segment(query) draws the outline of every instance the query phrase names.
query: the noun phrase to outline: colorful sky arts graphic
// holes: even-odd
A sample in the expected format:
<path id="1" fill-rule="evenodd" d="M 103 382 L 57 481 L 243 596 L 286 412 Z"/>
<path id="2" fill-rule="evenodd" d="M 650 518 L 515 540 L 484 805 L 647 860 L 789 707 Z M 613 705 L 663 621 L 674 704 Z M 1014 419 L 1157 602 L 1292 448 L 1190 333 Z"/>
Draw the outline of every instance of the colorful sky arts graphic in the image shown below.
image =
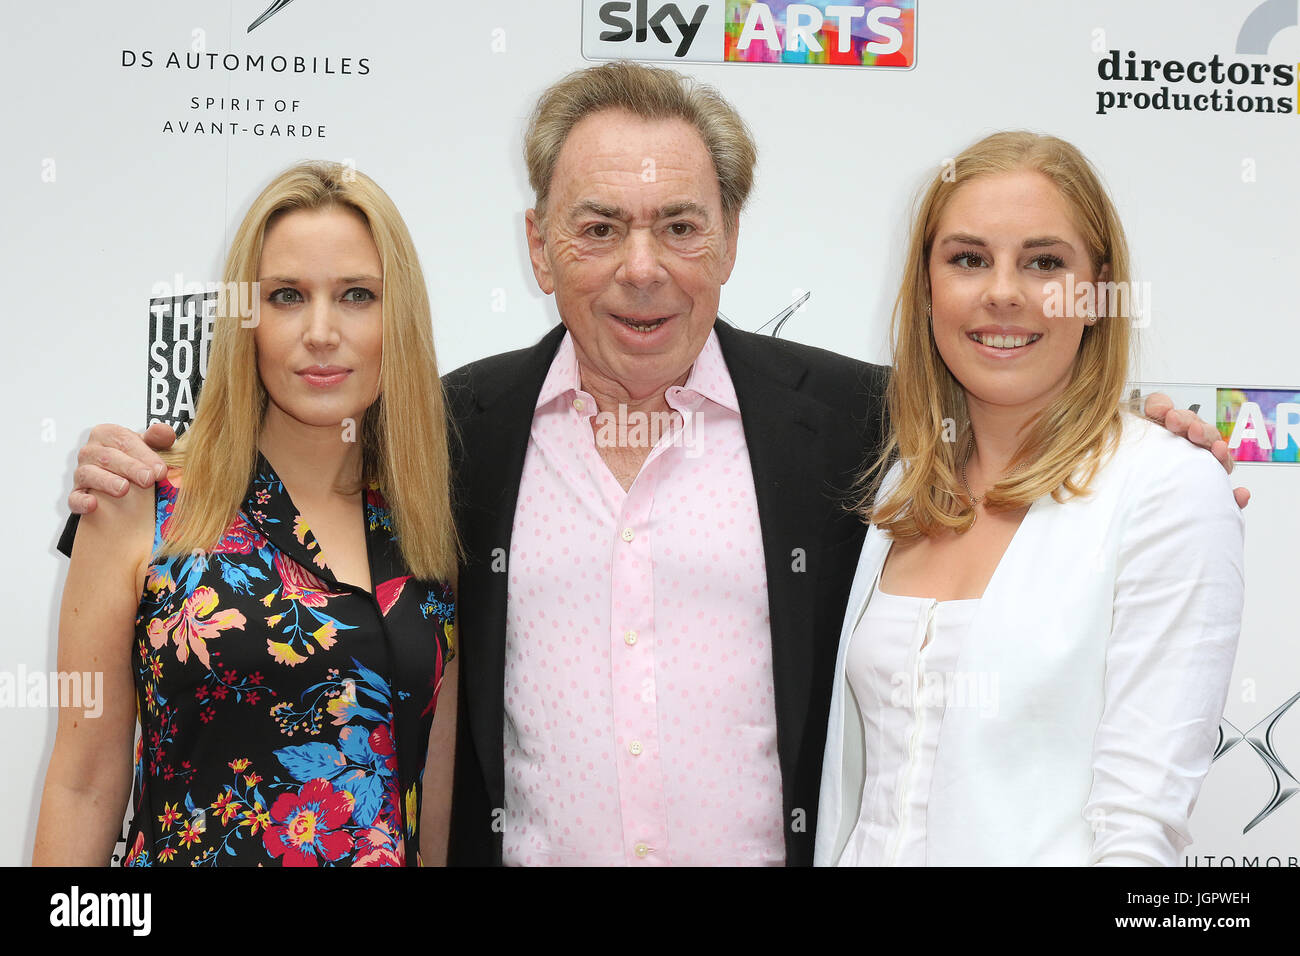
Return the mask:
<path id="1" fill-rule="evenodd" d="M 1300 390 L 1239 388 L 1218 388 L 1216 400 L 1216 422 L 1219 432 L 1229 444 L 1234 461 L 1253 462 L 1300 462 Z M 1232 449 L 1234 432 L 1240 443 Z"/>
<path id="2" fill-rule="evenodd" d="M 827 7 L 846 6 L 839 0 L 817 0 L 811 3 L 793 3 L 789 0 L 769 0 L 765 4 L 744 0 L 726 0 L 725 61 L 737 62 L 818 64 L 910 68 L 915 61 L 915 32 L 916 0 L 864 0 L 854 5 L 865 8 L 864 14 L 848 21 L 850 31 L 848 49 L 841 51 L 840 18 L 826 13 Z M 751 40 L 743 51 L 738 45 L 745 23 L 755 14 L 754 7 L 766 7 L 780 41 L 778 50 L 773 50 L 768 42 Z M 876 33 L 867 26 L 877 8 L 879 17 L 902 36 L 901 48 L 894 52 L 878 53 L 869 48 L 879 49 L 890 37 L 889 33 Z M 818 28 L 813 36 L 822 50 L 811 49 L 796 32 L 791 38 L 791 18 L 787 10 L 792 6 L 805 9 L 803 13 L 795 11 L 798 21 Z M 816 8 L 821 24 L 806 10 Z"/>

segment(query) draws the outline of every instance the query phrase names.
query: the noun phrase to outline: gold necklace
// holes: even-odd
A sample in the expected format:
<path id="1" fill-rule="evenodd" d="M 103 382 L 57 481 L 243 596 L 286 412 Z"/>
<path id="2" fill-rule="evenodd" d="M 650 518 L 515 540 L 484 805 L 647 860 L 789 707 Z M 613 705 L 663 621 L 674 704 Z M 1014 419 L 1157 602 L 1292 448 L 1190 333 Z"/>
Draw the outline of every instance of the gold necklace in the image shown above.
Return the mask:
<path id="1" fill-rule="evenodd" d="M 976 507 L 984 496 L 978 497 L 974 496 L 967 479 L 967 464 L 974 445 L 974 437 L 972 430 L 962 464 L 961 475 L 964 487 L 972 504 L 972 527 L 978 515 Z M 1014 475 L 1025 468 L 1029 463 L 1024 461 L 1009 474 Z"/>

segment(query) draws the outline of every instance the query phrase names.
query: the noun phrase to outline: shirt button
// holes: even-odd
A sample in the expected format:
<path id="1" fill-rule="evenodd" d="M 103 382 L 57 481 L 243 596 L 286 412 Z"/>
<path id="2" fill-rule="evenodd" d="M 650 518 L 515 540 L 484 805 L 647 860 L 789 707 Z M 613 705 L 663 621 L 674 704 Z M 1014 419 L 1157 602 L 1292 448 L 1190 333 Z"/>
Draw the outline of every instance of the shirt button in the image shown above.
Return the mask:
<path id="1" fill-rule="evenodd" d="M 646 843 L 637 843 L 634 847 L 634 851 L 637 857 L 642 858 L 646 857 L 650 849 Z"/>
<path id="2" fill-rule="evenodd" d="M 579 412 L 583 411 L 585 407 L 585 402 L 581 399 L 575 399 L 573 403 L 573 407 Z"/>
<path id="3" fill-rule="evenodd" d="M 635 756 L 639 756 L 643 750 L 642 744 L 638 741 L 633 740 L 629 745 L 629 752 Z"/>
<path id="4" fill-rule="evenodd" d="M 624 637 L 625 643 L 629 646 L 635 645 L 638 638 L 637 632 L 634 630 L 629 630 Z"/>
<path id="5" fill-rule="evenodd" d="M 623 529 L 621 533 L 622 540 L 626 542 L 631 542 L 634 537 L 634 532 L 632 528 L 628 527 Z"/>

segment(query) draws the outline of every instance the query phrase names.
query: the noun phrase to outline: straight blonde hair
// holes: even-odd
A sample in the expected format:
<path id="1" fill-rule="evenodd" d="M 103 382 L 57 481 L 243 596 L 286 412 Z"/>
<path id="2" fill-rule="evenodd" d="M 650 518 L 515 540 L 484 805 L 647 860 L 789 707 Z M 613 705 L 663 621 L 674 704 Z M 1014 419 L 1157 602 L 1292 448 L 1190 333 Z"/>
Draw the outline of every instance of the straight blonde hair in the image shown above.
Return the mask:
<path id="1" fill-rule="evenodd" d="M 379 397 L 367 409 L 358 428 L 362 462 L 360 486 L 336 490 L 353 495 L 374 480 L 389 504 L 403 561 L 417 579 L 454 580 L 460 549 L 450 502 L 450 470 L 445 399 L 437 368 L 427 290 L 411 236 L 390 197 L 366 175 L 339 164 L 311 160 L 293 166 L 276 177 L 255 200 L 235 234 L 226 261 L 206 376 L 191 427 L 162 458 L 169 465 L 184 467 L 183 481 L 159 557 L 214 548 L 237 516 L 256 466 L 259 436 L 269 397 L 259 375 L 253 331 L 240 314 L 239 289 L 257 281 L 265 233 L 276 217 L 294 210 L 319 210 L 334 207 L 356 210 L 366 222 L 382 263 L 382 354 Z"/>
<path id="2" fill-rule="evenodd" d="M 930 299 L 929 260 L 940 218 L 957 191 L 980 177 L 1021 170 L 1033 170 L 1049 178 L 1061 192 L 1085 241 L 1095 276 L 1109 265 L 1108 282 L 1121 289 L 1131 289 L 1129 251 L 1119 217 L 1096 171 L 1075 146 L 1055 137 L 1020 130 L 993 134 L 968 147 L 922 189 L 911 226 L 906 263 L 891 322 L 893 370 L 886 393 L 887 437 L 880 453 L 859 478 L 855 511 L 896 538 L 932 535 L 949 528 L 962 533 L 975 521 L 975 513 L 958 494 L 958 475 L 971 427 L 964 393 L 937 350 L 928 314 Z M 1120 404 L 1129 367 L 1131 338 L 1128 316 L 1119 314 L 1120 296 L 1098 297 L 1097 323 L 1085 327 L 1067 388 L 1035 417 L 1008 465 L 1033 464 L 994 483 L 983 500 L 991 510 L 1020 509 L 1049 492 L 1057 500 L 1085 493 L 1105 457 L 1117 442 L 1122 428 Z M 903 477 L 882 500 L 875 500 L 884 476 L 895 458 L 904 461 Z M 945 440 L 946 419 L 955 427 L 957 441 Z"/>

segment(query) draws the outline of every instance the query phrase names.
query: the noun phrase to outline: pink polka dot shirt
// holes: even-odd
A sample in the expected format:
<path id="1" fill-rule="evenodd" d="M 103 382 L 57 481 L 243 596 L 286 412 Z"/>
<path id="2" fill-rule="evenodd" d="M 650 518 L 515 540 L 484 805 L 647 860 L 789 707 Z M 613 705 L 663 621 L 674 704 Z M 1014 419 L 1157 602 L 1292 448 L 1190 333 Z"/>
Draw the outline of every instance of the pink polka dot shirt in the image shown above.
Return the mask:
<path id="1" fill-rule="evenodd" d="M 566 333 L 538 397 L 525 461 L 510 548 L 505 673 L 505 814 L 502 858 L 507 865 L 781 865 L 785 857 L 764 553 L 750 462 L 736 395 L 715 334 L 711 333 L 684 386 L 670 387 L 664 395 L 674 420 L 657 423 L 598 411 L 593 397 L 582 389 L 572 340 Z M 615 440 L 623 427 L 629 441 L 656 442 L 629 490 L 625 491 L 599 455 L 596 441 Z"/>

